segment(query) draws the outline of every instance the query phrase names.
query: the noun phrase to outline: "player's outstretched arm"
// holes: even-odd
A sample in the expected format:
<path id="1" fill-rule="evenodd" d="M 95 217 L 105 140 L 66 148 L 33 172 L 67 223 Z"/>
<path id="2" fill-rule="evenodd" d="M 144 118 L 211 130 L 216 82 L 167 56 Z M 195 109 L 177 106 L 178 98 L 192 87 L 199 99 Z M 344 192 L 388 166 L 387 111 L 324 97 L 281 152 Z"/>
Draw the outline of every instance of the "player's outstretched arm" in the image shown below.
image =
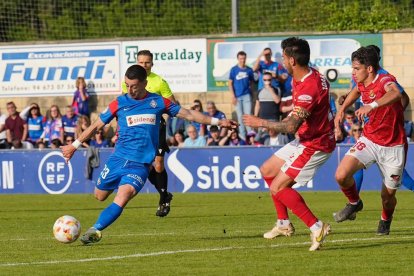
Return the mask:
<path id="1" fill-rule="evenodd" d="M 82 133 L 73 143 L 69 145 L 61 146 L 60 148 L 65 159 L 67 163 L 71 158 L 76 150 L 80 147 L 82 143 L 86 141 L 94 135 L 95 131 L 100 129 L 104 127 L 105 123 L 99 118 L 95 121 L 84 131 Z"/>
<path id="2" fill-rule="evenodd" d="M 243 115 L 243 121 L 245 125 L 255 128 L 261 127 L 274 129 L 277 132 L 282 133 L 286 133 L 295 134 L 304 121 L 310 114 L 307 110 L 301 107 L 296 107 L 293 111 L 291 116 L 287 117 L 283 121 L 279 122 L 275 122 L 266 120 L 252 115 Z"/>
<path id="3" fill-rule="evenodd" d="M 191 110 L 181 107 L 180 111 L 178 112 L 177 117 L 185 119 L 189 121 L 194 121 L 202 124 L 211 125 L 217 125 L 221 127 L 230 128 L 236 128 L 238 125 L 238 123 L 232 120 L 224 119 L 219 120 L 219 119 L 204 115 L 204 114 L 195 110 Z"/>

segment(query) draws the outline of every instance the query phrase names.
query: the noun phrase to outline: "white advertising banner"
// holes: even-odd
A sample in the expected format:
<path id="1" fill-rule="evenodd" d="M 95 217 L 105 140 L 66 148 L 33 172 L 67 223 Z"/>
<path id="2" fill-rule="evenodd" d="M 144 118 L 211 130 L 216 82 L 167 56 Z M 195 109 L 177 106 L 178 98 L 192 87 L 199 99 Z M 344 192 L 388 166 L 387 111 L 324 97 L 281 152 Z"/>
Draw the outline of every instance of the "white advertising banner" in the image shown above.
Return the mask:
<path id="1" fill-rule="evenodd" d="M 161 76 L 169 83 L 170 87 L 173 92 L 207 92 L 207 62 L 206 39 L 183 39 L 181 40 L 164 40 L 142 41 L 128 41 L 122 43 L 121 64 L 122 74 L 124 74 L 127 68 L 136 63 L 136 56 L 139 50 L 150 50 L 153 54 L 153 60 L 154 64 L 152 71 Z"/>
<path id="2" fill-rule="evenodd" d="M 77 77 L 84 77 L 88 87 L 88 91 L 98 94 L 118 94 L 121 90 L 120 65 L 119 58 L 120 42 L 114 42 L 112 43 L 95 43 L 61 44 L 22 46 L 12 46 L 0 47 L 0 78 L 1 82 L 0 91 L 0 97 L 33 96 L 64 96 L 72 95 L 76 89 L 75 84 Z"/>

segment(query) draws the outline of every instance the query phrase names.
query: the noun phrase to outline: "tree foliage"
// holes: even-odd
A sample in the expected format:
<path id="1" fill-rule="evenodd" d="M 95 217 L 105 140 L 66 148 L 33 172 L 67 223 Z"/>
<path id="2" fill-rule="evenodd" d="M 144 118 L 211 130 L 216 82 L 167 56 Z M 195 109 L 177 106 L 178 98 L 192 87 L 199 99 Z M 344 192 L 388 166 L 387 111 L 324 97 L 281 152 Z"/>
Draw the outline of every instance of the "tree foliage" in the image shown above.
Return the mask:
<path id="1" fill-rule="evenodd" d="M 2 0 L 0 4 L 0 41 L 23 41 L 77 39 L 128 37 L 142 37 L 231 34 L 231 0 Z M 262 33 L 296 31 L 344 31 L 355 30 L 373 32 L 414 27 L 414 0 L 357 0 L 353 1 L 337 0 L 278 1 L 272 0 L 238 0 L 238 32 L 243 33 Z"/>

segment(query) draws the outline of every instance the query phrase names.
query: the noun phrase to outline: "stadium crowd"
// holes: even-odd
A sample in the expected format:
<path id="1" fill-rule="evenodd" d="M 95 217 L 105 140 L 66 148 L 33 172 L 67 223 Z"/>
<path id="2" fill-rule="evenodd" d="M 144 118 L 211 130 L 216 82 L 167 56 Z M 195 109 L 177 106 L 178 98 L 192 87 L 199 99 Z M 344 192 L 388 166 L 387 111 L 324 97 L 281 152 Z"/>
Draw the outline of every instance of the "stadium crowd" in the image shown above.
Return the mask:
<path id="1" fill-rule="evenodd" d="M 273 59 L 271 48 L 265 48 L 258 57 L 252 68 L 246 65 L 247 54 L 243 51 L 237 52 L 237 64 L 230 69 L 228 85 L 237 118 L 240 124 L 239 128 L 231 131 L 187 121 L 174 117 L 168 118 L 166 136 L 168 145 L 180 147 L 229 146 L 274 146 L 285 145 L 296 138 L 291 135 L 277 132 L 271 129 L 261 128 L 255 129 L 244 126 L 241 118 L 245 114 L 252 114 L 263 119 L 277 122 L 286 118 L 293 108 L 292 101 L 292 77 L 283 66 L 280 53 L 276 53 Z M 32 103 L 19 112 L 14 102 L 8 102 L 6 106 L 8 115 L 0 112 L 0 149 L 7 149 L 58 148 L 74 141 L 91 123 L 89 104 L 89 97 L 84 77 L 78 77 L 76 81 L 76 90 L 73 96 L 72 104 L 62 107 L 51 105 L 44 116 L 41 111 L 38 103 Z M 358 122 L 355 112 L 362 105 L 357 101 L 354 108 L 347 109 L 338 143 L 353 144 L 360 136 L 363 129 L 363 122 Z M 97 132 L 92 139 L 82 144 L 84 148 L 91 146 L 99 148 L 104 147 L 113 147 L 116 141 L 116 136 L 111 128 L 107 127 L 102 131 Z M 217 108 L 213 101 L 206 101 L 204 111 L 203 104 L 199 99 L 195 99 L 191 108 L 218 119 L 226 118 L 225 114 Z M 414 123 L 406 119 L 404 125 L 408 142 L 414 141 Z M 332 94 L 330 100 L 331 111 L 336 114 L 336 105 Z M 64 114 L 59 110 L 64 109 Z"/>

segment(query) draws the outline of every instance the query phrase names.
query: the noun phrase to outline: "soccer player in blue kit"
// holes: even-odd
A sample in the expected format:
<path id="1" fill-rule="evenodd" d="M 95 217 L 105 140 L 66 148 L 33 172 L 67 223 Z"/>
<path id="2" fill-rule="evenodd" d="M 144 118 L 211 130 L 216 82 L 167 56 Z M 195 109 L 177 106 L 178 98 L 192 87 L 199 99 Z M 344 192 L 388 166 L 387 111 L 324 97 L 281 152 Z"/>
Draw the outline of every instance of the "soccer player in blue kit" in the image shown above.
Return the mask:
<path id="1" fill-rule="evenodd" d="M 229 128 L 236 127 L 237 123 L 231 120 L 212 118 L 194 110 L 185 109 L 165 98 L 153 93 L 148 92 L 145 88 L 147 84 L 147 74 L 145 69 L 138 65 L 133 65 L 125 72 L 125 82 L 129 93 L 118 97 L 110 103 L 106 110 L 102 112 L 97 120 L 80 135 L 72 144 L 60 147 L 67 163 L 82 143 L 88 139 L 98 130 L 102 128 L 114 118 L 118 117 L 118 139 L 114 152 L 107 161 L 97 181 L 94 193 L 97 200 L 104 201 L 116 188 L 118 191 L 112 203 L 105 209 L 101 213 L 93 227 L 89 228 L 80 240 L 84 244 L 97 243 L 102 237 L 101 232 L 115 221 L 121 214 L 124 208 L 131 199 L 137 195 L 144 185 L 147 179 L 150 167 L 154 159 L 159 140 L 159 131 L 160 117 L 164 113 L 191 121 L 195 121 L 204 124 L 216 125 Z"/>

